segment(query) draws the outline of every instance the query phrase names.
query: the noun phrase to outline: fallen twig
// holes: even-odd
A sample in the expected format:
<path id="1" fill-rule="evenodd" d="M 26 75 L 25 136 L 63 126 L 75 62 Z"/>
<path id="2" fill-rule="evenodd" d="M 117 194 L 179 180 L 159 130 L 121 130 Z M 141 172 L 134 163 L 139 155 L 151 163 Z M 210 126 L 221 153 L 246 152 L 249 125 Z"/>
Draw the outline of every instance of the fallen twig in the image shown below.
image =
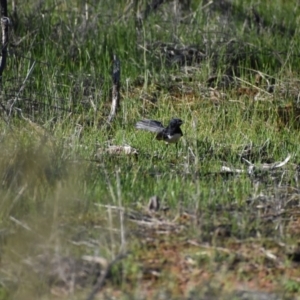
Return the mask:
<path id="1" fill-rule="evenodd" d="M 248 170 L 240 169 L 231 168 L 226 166 L 222 166 L 221 169 L 222 172 L 235 173 L 244 173 L 253 174 L 254 170 L 257 171 L 272 171 L 272 170 L 280 168 L 286 165 L 289 161 L 291 157 L 291 155 L 289 154 L 284 161 L 272 163 L 273 164 L 267 164 L 267 163 L 260 165 L 256 165 L 252 163 L 244 158 L 242 159 L 250 166 L 246 169 Z"/>
<path id="2" fill-rule="evenodd" d="M 29 226 L 13 217 L 14 216 L 10 216 L 9 219 L 18 225 L 25 229 L 29 231 L 33 231 L 32 230 Z"/>

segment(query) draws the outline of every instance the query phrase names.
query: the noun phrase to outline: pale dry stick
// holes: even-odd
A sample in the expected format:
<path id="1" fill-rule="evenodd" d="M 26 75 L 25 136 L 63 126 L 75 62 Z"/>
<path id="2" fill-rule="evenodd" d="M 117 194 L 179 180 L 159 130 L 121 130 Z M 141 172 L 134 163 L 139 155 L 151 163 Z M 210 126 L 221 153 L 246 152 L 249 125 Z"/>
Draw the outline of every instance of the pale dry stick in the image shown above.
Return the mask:
<path id="1" fill-rule="evenodd" d="M 16 14 L 17 10 L 17 0 L 12 0 L 12 12 Z"/>
<path id="2" fill-rule="evenodd" d="M 105 170 L 105 176 L 108 183 L 109 192 L 110 192 L 114 204 L 117 203 L 117 198 L 114 192 L 111 181 L 110 181 L 108 173 Z M 109 229 L 113 229 L 113 219 L 111 206 L 110 208 L 109 206 L 107 210 L 108 216 Z M 113 253 L 114 238 L 112 230 L 109 230 L 111 244 L 112 246 L 111 252 Z M 105 166 L 104 167 L 105 169 Z"/>
<path id="3" fill-rule="evenodd" d="M 119 211 L 120 217 L 120 224 L 121 242 L 121 248 L 123 251 L 126 243 L 125 238 L 124 220 L 124 210 L 120 209 Z M 122 208 L 122 203 L 121 190 L 121 186 L 119 172 L 120 174 L 120 169 L 116 171 L 117 189 L 117 194 L 119 207 Z"/>
<path id="4" fill-rule="evenodd" d="M 37 232 L 33 231 L 32 228 L 31 228 L 26 224 L 17 219 L 12 216 L 9 216 L 9 219 L 16 224 L 22 228 L 34 234 L 34 235 L 39 237 L 40 238 L 44 238 L 44 236 L 43 236 Z"/>
<path id="5" fill-rule="evenodd" d="M 119 233 L 120 231 L 120 229 L 115 228 L 111 228 L 107 229 L 107 227 L 96 225 L 92 227 L 95 229 L 100 229 L 104 231 L 109 230 L 113 232 Z"/>
<path id="6" fill-rule="evenodd" d="M 124 207 L 115 206 L 111 205 L 107 205 L 96 203 L 93 204 L 96 206 L 101 207 L 108 208 L 116 210 L 120 210 L 124 211 L 125 210 Z"/>
<path id="7" fill-rule="evenodd" d="M 188 147 L 188 149 L 192 155 L 195 160 L 197 159 L 197 157 L 193 151 L 191 147 Z M 195 162 L 195 164 L 196 164 L 196 163 Z"/>
<path id="8" fill-rule="evenodd" d="M 179 9 L 179 5 L 178 0 L 174 0 L 176 1 L 173 1 L 173 26 L 172 24 L 173 30 L 173 35 L 177 37 L 178 37 L 178 25 L 180 21 Z"/>
<path id="9" fill-rule="evenodd" d="M 0 75 L 1 85 L 2 83 L 2 76 L 4 69 L 6 65 L 7 52 L 8 38 L 9 33 L 8 30 L 9 24 L 11 23 L 9 18 L 8 17 L 7 4 L 7 0 L 2 0 L 0 1 L 1 9 L 1 18 L 2 38 L 2 43 L 1 56 L 2 54 L 0 65 Z M 2 86 L 1 89 L 2 91 Z"/>
<path id="10" fill-rule="evenodd" d="M 16 195 L 12 200 L 11 202 L 10 200 L 10 205 L 8 211 L 9 212 L 11 212 L 13 207 L 14 207 L 14 206 L 21 198 L 26 190 L 27 190 L 28 186 L 26 183 L 25 185 L 20 188 Z"/>
<path id="11" fill-rule="evenodd" d="M 263 170 L 271 170 L 275 169 L 280 168 L 286 165 L 289 161 L 292 156 L 291 154 L 288 154 L 284 161 L 281 161 L 269 164 L 267 163 L 265 163 L 260 166 L 256 166 L 246 159 L 245 158 L 241 158 L 251 167 L 256 167 L 256 169 Z"/>
<path id="12" fill-rule="evenodd" d="M 10 19 L 8 17 L 4 16 L 2 16 L 1 20 L 2 36 L 2 46 L 1 55 L 0 70 L 0 75 L 1 85 L 2 83 L 2 75 L 4 70 L 6 66 L 7 53 L 8 37 L 8 28 L 10 23 Z M 3 14 L 3 10 L 2 13 Z M 2 88 L 1 89 L 2 91 Z"/>
<path id="13" fill-rule="evenodd" d="M 228 167 L 226 166 L 222 166 L 220 170 L 222 172 L 226 172 L 231 173 L 231 172 L 239 174 L 239 173 L 243 173 L 246 171 L 242 169 L 237 169 Z"/>
<path id="14" fill-rule="evenodd" d="M 292 156 L 291 154 L 288 154 L 284 161 L 277 162 L 269 164 L 266 163 L 261 165 L 256 165 L 244 158 L 241 159 L 248 164 L 248 168 L 247 170 L 241 169 L 230 168 L 226 166 L 222 166 L 221 171 L 225 172 L 229 172 L 242 173 L 248 172 L 249 175 L 253 174 L 254 170 L 259 171 L 268 171 L 268 170 L 272 171 L 272 170 L 280 168 L 286 165 L 289 161 Z"/>
<path id="15" fill-rule="evenodd" d="M 15 104 L 18 100 L 20 95 L 23 91 L 25 88 L 26 83 L 29 77 L 33 71 L 33 70 L 35 66 L 36 62 L 34 61 L 25 78 L 17 94 L 14 99 L 12 104 L 11 104 L 8 116 L 9 117 L 11 116 L 12 110 Z"/>
<path id="16" fill-rule="evenodd" d="M 9 33 L 8 29 L 10 24 L 10 20 L 7 16 L 7 2 L 6 0 L 2 0 L 1 3 L 1 18 L 2 38 L 2 47 L 1 51 L 0 70 L 0 88 L 1 94 L 3 91 L 2 82 L 2 78 L 3 72 L 6 66 L 7 52 L 8 39 Z M 1 107 L 3 108 L 6 113 L 7 111 L 4 105 L 0 102 Z M 4 98 L 2 93 L 2 95 L 2 101 Z M 6 123 L 8 122 L 4 119 Z"/>
<path id="17" fill-rule="evenodd" d="M 89 6 L 87 1 L 85 1 L 85 20 L 88 21 L 89 17 Z"/>
<path id="18" fill-rule="evenodd" d="M 219 252 L 223 252 L 228 254 L 232 254 L 233 253 L 231 249 L 229 249 L 222 247 L 211 246 L 206 244 L 202 244 L 194 240 L 188 240 L 187 243 L 194 246 L 198 246 L 205 249 L 219 251 Z"/>
<path id="19" fill-rule="evenodd" d="M 112 102 L 110 114 L 109 114 L 107 122 L 110 124 L 113 120 L 115 117 L 120 106 L 120 62 L 116 55 L 114 55 L 113 58 L 113 70 L 112 79 L 113 83 L 112 94 Z"/>
<path id="20" fill-rule="evenodd" d="M 77 242 L 70 240 L 67 241 L 73 245 L 78 246 L 83 246 L 94 249 L 95 248 L 95 244 L 93 243 L 92 243 L 85 241 L 81 241 Z"/>
<path id="21" fill-rule="evenodd" d="M 29 226 L 13 217 L 14 216 L 10 216 L 9 219 L 18 225 L 27 230 L 32 232 L 32 230 Z"/>

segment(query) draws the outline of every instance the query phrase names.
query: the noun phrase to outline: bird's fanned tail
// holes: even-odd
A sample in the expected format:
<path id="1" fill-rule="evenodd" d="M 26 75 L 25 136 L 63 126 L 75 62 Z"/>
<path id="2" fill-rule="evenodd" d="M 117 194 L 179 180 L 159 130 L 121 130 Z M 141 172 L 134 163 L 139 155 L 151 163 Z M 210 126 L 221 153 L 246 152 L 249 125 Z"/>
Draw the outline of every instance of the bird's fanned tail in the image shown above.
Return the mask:
<path id="1" fill-rule="evenodd" d="M 155 132 L 158 133 L 164 130 L 164 127 L 161 122 L 158 121 L 145 119 L 145 120 L 138 121 L 135 126 L 138 129 L 146 130 L 151 132 Z"/>

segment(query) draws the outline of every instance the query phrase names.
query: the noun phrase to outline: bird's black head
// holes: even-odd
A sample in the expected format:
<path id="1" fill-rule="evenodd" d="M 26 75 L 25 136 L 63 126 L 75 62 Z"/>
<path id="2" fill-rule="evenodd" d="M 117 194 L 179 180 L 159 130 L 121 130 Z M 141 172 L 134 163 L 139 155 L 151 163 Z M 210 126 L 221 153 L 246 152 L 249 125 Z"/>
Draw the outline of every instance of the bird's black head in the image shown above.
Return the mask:
<path id="1" fill-rule="evenodd" d="M 173 127 L 174 126 L 179 126 L 183 124 L 183 121 L 181 119 L 177 118 L 173 118 L 170 122 L 170 124 L 169 125 Z"/>

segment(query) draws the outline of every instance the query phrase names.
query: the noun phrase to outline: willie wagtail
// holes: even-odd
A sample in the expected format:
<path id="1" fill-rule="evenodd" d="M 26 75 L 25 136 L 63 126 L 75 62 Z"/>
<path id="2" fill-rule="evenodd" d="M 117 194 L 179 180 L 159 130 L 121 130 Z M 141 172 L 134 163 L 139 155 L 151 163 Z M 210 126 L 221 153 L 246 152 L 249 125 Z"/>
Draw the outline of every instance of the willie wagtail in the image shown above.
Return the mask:
<path id="1" fill-rule="evenodd" d="M 141 129 L 157 133 L 156 138 L 158 140 L 162 140 L 166 142 L 167 143 L 177 143 L 180 138 L 183 134 L 180 127 L 183 123 L 182 119 L 174 118 L 169 122 L 169 125 L 165 128 L 161 122 L 154 120 L 147 120 L 149 119 L 142 120 L 137 122 L 135 126 L 137 129 Z"/>

